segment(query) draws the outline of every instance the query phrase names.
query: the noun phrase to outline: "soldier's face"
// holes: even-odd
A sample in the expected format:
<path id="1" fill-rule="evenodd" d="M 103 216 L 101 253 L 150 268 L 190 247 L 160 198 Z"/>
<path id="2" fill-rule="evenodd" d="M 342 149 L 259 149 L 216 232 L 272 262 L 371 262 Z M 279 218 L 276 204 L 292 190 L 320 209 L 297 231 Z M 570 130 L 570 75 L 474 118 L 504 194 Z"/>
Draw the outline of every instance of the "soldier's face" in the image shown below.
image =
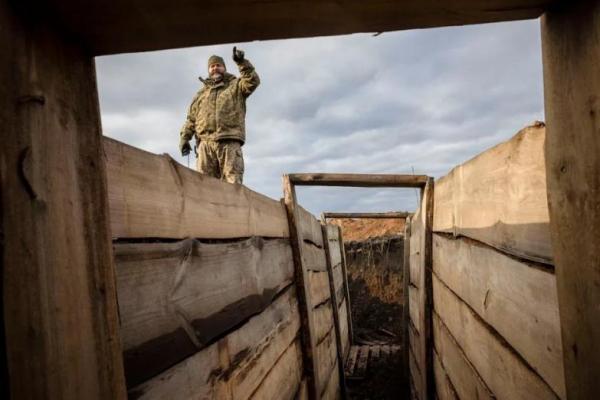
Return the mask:
<path id="1" fill-rule="evenodd" d="M 225 66 L 222 64 L 218 63 L 214 63 L 209 66 L 209 76 L 213 78 L 218 78 L 222 77 L 225 71 Z"/>

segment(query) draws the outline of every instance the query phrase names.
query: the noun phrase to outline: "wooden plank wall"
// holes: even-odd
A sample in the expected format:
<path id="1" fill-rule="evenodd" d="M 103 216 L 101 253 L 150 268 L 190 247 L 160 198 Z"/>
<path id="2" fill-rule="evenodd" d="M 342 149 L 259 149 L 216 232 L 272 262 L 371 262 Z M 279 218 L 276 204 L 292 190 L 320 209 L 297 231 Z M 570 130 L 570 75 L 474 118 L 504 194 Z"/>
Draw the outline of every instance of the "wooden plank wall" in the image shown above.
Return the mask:
<path id="1" fill-rule="evenodd" d="M 220 398 L 227 399 L 289 399 L 302 396 L 305 376 L 301 337 L 301 321 L 286 211 L 282 204 L 238 185 L 231 185 L 202 175 L 177 164 L 167 157 L 155 155 L 106 138 L 105 149 L 120 320 L 120 329 L 129 398 L 158 399 Z M 311 225 L 303 225 L 311 242 L 315 274 L 311 288 L 318 302 L 328 305 L 329 292 L 320 224 L 307 217 Z M 331 311 L 324 307 L 319 310 L 320 345 L 318 357 L 333 370 L 335 362 L 335 339 L 332 333 Z M 322 388 L 324 393 L 336 392 L 339 380 L 330 383 Z M 325 276 L 324 285 L 318 277 L 317 270 Z"/>
<path id="2" fill-rule="evenodd" d="M 434 300 L 433 327 L 436 388 L 439 399 L 451 398 L 454 393 L 458 398 L 535 399 L 566 399 L 556 287 L 548 223 L 544 153 L 545 130 L 543 124 L 537 123 L 522 130 L 510 140 L 490 149 L 458 167 L 436 182 L 433 235 L 433 288 Z M 420 228 L 413 223 L 413 231 Z M 418 243 L 416 236 L 410 243 Z"/>
<path id="3" fill-rule="evenodd" d="M 431 318 L 432 287 L 431 282 L 431 232 L 433 213 L 433 182 L 431 178 L 422 192 L 420 207 L 410 221 L 410 237 L 407 245 L 409 252 L 408 258 L 409 262 L 407 282 L 408 282 L 408 353 L 409 377 L 411 392 L 411 398 L 422 400 L 432 398 L 433 373 Z"/>

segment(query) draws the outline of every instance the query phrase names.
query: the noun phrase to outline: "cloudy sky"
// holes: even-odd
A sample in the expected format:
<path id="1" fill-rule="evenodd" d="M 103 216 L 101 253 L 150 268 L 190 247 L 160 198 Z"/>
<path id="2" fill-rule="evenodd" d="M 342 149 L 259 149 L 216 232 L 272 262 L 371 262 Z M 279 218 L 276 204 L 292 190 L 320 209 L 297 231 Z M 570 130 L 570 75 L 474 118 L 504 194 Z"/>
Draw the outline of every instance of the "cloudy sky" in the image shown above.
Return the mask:
<path id="1" fill-rule="evenodd" d="M 454 166 L 490 147 L 513 136 L 519 129 L 535 120 L 544 120 L 539 20 L 386 33 L 376 36 L 369 34 L 243 43 L 235 43 L 254 64 L 261 78 L 261 85 L 247 101 L 247 140 L 244 150 L 246 165 L 244 183 L 252 189 L 277 199 L 282 197 L 281 175 L 292 172 L 413 173 L 442 177 Z M 237 69 L 230 57 L 233 44 L 101 57 L 96 60 L 104 134 L 140 148 L 157 153 L 167 153 L 186 166 L 188 160 L 178 154 L 179 132 L 185 118 L 189 102 L 200 86 L 198 75 L 206 76 L 206 61 L 211 54 L 223 55 L 230 72 L 237 74 Z M 299 202 L 316 215 L 323 211 L 367 211 L 414 210 L 417 197 L 414 189 L 298 188 Z"/>

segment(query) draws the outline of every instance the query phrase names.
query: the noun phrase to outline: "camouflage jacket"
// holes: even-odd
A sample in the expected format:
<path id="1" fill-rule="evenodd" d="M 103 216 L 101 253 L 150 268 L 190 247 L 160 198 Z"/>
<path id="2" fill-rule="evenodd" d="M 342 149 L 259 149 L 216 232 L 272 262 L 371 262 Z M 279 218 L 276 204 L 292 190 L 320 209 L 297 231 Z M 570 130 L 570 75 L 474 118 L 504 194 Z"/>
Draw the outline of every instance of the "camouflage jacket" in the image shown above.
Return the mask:
<path id="1" fill-rule="evenodd" d="M 238 64 L 241 77 L 238 78 L 231 74 L 225 72 L 223 79 L 219 83 L 209 78 L 203 81 L 204 85 L 198 92 L 193 99 L 189 109 L 186 121 L 180 135 L 189 141 L 194 135 L 199 140 L 213 140 L 234 139 L 245 143 L 245 128 L 246 98 L 252 94 L 259 84 L 260 80 L 252 65 L 247 59 Z"/>

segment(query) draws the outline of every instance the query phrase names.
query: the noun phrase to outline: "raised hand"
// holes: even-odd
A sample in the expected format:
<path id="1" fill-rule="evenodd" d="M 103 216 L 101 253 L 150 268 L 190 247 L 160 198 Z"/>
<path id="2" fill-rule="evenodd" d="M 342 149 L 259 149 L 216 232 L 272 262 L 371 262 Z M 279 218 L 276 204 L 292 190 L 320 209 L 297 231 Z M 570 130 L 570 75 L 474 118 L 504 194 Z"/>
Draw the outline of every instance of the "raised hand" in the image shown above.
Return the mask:
<path id="1" fill-rule="evenodd" d="M 234 62 L 239 63 L 240 63 L 245 60 L 244 59 L 245 54 L 244 51 L 240 50 L 237 49 L 235 45 L 233 48 L 233 58 Z"/>

